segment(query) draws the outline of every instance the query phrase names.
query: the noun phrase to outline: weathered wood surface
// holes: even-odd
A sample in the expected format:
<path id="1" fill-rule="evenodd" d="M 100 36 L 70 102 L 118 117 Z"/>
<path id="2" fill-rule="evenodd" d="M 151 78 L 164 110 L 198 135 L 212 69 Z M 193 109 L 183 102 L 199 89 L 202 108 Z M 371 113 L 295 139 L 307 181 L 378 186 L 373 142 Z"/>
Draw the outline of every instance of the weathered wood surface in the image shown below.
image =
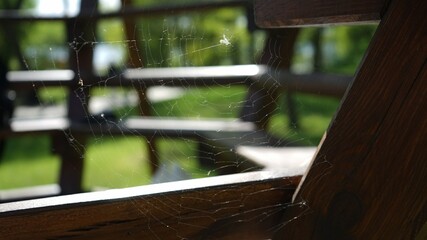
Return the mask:
<path id="1" fill-rule="evenodd" d="M 276 239 L 414 239 L 427 219 L 427 82 L 427 19 L 425 15 L 427 8 L 427 2 L 422 0 L 393 0 L 380 24 L 356 77 L 331 125 L 328 130 L 317 154 L 294 199 L 294 203 L 303 202 L 306 207 L 290 209 L 283 221 L 291 220 Z"/>
<path id="2" fill-rule="evenodd" d="M 247 239 L 269 238 L 274 232 L 278 218 L 289 202 L 300 177 L 296 176 L 290 176 L 285 173 L 266 171 L 176 182 L 124 189 L 73 195 L 12 203 L 0 204 L 0 231 L 2 239 L 170 239 L 181 238 L 204 239 L 216 239 L 226 236 L 237 236 Z"/>
<path id="3" fill-rule="evenodd" d="M 347 23 L 364 22 L 379 21 L 383 13 L 385 4 L 389 0 L 348 0 L 346 1 L 338 0 L 258 0 L 255 3 L 255 19 L 258 26 L 265 28 L 272 28 L 296 26 Z"/>

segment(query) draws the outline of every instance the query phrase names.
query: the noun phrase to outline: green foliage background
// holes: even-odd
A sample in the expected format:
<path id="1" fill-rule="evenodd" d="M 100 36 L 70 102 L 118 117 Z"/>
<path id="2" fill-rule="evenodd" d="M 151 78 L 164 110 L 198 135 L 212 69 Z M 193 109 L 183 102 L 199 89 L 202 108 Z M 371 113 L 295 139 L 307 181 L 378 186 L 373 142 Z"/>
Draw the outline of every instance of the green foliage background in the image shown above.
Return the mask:
<path id="1" fill-rule="evenodd" d="M 251 33 L 246 30 L 245 10 L 241 9 L 220 9 L 212 12 L 204 12 L 138 19 L 134 27 L 134 36 L 125 36 L 123 21 L 117 19 L 101 20 L 96 31 L 97 39 L 93 46 L 102 43 L 119 45 L 123 49 L 127 49 L 129 41 L 136 40 L 137 49 L 142 59 L 132 66 L 127 63 L 128 52 L 123 50 L 123 59 L 116 68 L 141 67 L 201 66 L 243 64 L 254 63 L 264 47 L 265 32 L 261 30 Z M 147 150 L 143 138 L 122 138 L 105 136 L 91 140 L 87 147 L 84 183 L 87 190 L 95 186 L 112 187 L 125 187 L 150 183 L 147 159 Z M 322 30 L 320 49 L 315 49 L 313 39 L 316 29 L 310 28 L 304 29 L 298 38 L 292 69 L 299 72 L 308 72 L 313 70 L 313 56 L 316 50 L 322 52 L 320 71 L 353 74 L 361 60 L 376 27 L 374 24 L 369 26 L 349 26 L 329 27 Z M 0 188 L 11 188 L 56 182 L 59 160 L 52 152 L 50 139 L 46 136 L 36 137 L 32 137 L 9 139 L 0 164 Z M 0 29 L 0 49 L 3 63 L 11 69 L 23 69 L 34 70 L 67 68 L 67 64 L 53 57 L 55 49 L 70 49 L 65 40 L 65 29 L 62 23 L 54 22 L 30 22 L 16 28 L 22 55 L 17 54 L 10 46 L 7 33 Z M 153 114 L 159 116 L 194 117 L 200 118 L 213 117 L 225 118 L 236 117 L 246 92 L 246 87 L 210 88 L 187 89 L 183 98 L 153 104 Z M 293 128 L 287 117 L 285 104 L 280 104 L 269 126 L 271 132 L 280 137 L 286 137 L 302 145 L 317 145 L 339 104 L 339 100 L 302 94 L 296 94 L 295 99 L 300 119 L 300 128 Z M 196 159 L 196 143 L 189 140 L 162 139 L 159 144 L 161 164 L 173 161 L 177 163 L 194 177 L 207 176 L 208 172 L 198 166 Z M 63 102 L 67 94 L 65 90 L 46 88 L 37 92 L 41 104 L 51 104 Z M 174 0 L 137 0 L 135 4 L 142 5 L 179 4 Z M 137 107 L 116 110 L 120 115 L 137 114 Z M 91 92 L 92 95 L 107 95 L 110 90 L 100 89 Z M 219 44 L 224 35 L 232 43 L 228 46 Z M 22 7 L 31 7 L 31 1 L 23 1 Z M 7 1 L 1 1 L 0 8 L 7 8 Z M 180 4 L 200 1 L 179 1 Z M 25 65 L 20 61 L 25 58 Z"/>

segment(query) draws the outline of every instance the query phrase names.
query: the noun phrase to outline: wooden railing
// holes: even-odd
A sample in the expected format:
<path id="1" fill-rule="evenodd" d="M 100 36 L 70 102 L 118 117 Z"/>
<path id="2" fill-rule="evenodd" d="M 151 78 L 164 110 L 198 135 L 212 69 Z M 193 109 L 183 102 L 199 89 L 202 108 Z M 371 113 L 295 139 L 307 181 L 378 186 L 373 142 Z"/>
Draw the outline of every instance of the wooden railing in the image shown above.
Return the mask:
<path id="1" fill-rule="evenodd" d="M 427 165 L 425 144 L 427 140 L 427 81 L 427 52 L 425 47 L 427 20 L 424 16 L 427 8 L 427 2 L 422 0 L 389 0 L 376 10 L 375 15 L 381 16 L 381 22 L 362 64 L 310 166 L 295 191 L 295 185 L 298 180 L 294 173 L 275 174 L 270 172 L 240 174 L 220 177 L 106 192 L 81 194 L 0 205 L 1 233 L 7 239 L 58 239 L 63 238 L 92 239 L 142 238 L 163 239 L 180 238 L 213 239 L 239 238 L 250 239 L 424 239 L 427 219 Z M 338 7 L 346 5 L 347 1 L 340 0 L 326 1 L 301 0 L 301 10 L 314 6 L 320 9 L 331 8 L 335 11 L 327 15 L 327 22 L 314 11 L 297 11 L 294 19 L 312 19 L 308 22 L 278 21 L 269 26 L 281 27 L 296 24 L 328 24 L 342 21 L 341 15 L 351 15 L 352 9 Z M 259 10 L 266 3 L 277 6 L 283 3 L 290 4 L 294 1 L 259 0 L 255 6 Z M 355 12 L 363 16 L 372 14 L 371 1 L 363 1 L 364 5 Z M 260 24 L 271 12 L 259 11 L 255 13 Z M 344 22 L 364 22 L 365 18 L 351 18 Z"/>
<path id="2" fill-rule="evenodd" d="M 250 1 L 228 1 L 217 4 L 208 3 L 170 6 L 150 7 L 126 7 L 117 12 L 103 14 L 96 11 L 97 1 L 84 1 L 81 5 L 81 12 L 75 16 L 39 16 L 29 12 L 8 11 L 0 12 L 0 21 L 6 24 L 17 24 L 27 21 L 62 21 L 66 23 L 67 41 L 78 45 L 79 51 L 70 50 L 69 70 L 25 71 L 8 72 L 7 77 L 7 87 L 14 90 L 35 89 L 40 87 L 57 86 L 67 87 L 69 94 L 67 102 L 68 110 L 66 117 L 54 119 L 11 119 L 9 126 L 0 130 L 0 137 L 4 138 L 13 135 L 40 133 L 51 133 L 57 139 L 53 142 L 66 143 L 65 132 L 70 131 L 79 136 L 79 140 L 84 146 L 86 136 L 105 130 L 108 124 L 95 129 L 91 125 L 91 119 L 97 116 L 88 116 L 89 111 L 85 102 L 89 102 L 89 91 L 92 86 L 96 86 L 100 83 L 105 82 L 104 86 L 113 87 L 119 86 L 132 87 L 142 91 L 151 86 L 161 85 L 190 86 L 208 86 L 212 84 L 232 84 L 238 81 L 243 85 L 253 72 L 237 75 L 231 71 L 251 69 L 258 70 L 252 66 L 205 68 L 187 68 L 183 71 L 179 69 L 159 69 L 127 70 L 115 77 L 109 77 L 95 76 L 92 65 L 93 51 L 92 47 L 75 42 L 76 34 L 91 33 L 94 27 L 81 23 L 90 19 L 92 23 L 96 23 L 96 19 L 107 18 L 140 18 L 176 13 L 213 10 L 226 7 L 242 7 L 250 11 Z M 110 129 L 117 134 L 147 136 L 161 134 L 165 136 L 184 137 L 194 137 L 204 131 L 245 131 L 254 130 L 254 124 L 241 122 L 224 121 L 219 119 L 197 123 L 190 121 L 171 119 L 160 119 L 154 123 L 152 118 L 139 118 L 114 124 Z M 72 148 L 61 146 L 60 150 L 62 161 L 60 183 L 63 193 L 81 192 L 81 174 L 83 163 Z M 146 106 L 148 104 L 144 94 L 140 94 L 140 108 L 146 115 L 149 111 Z M 151 152 L 152 171 L 156 170 L 157 164 L 156 154 Z M 248 22 L 253 23 L 252 16 Z M 178 124 L 178 126 L 171 126 L 171 124 Z M 155 149 L 153 145 L 148 149 Z M 70 186 L 67 190 L 65 186 Z"/>
<path id="3" fill-rule="evenodd" d="M 320 74 L 296 75 L 289 72 L 285 66 L 251 65 L 204 67 L 127 69 L 115 76 L 94 76 L 92 66 L 93 51 L 90 46 L 82 45 L 78 52 L 70 50 L 70 70 L 12 71 L 7 74 L 8 88 L 16 90 L 33 89 L 51 86 L 62 86 L 68 89 L 69 95 L 67 103 L 68 109 L 67 116 L 53 119 L 11 119 L 8 127 L 0 130 L 0 137 L 4 138 L 15 135 L 42 133 L 50 133 L 55 137 L 55 141 L 67 146 L 67 131 L 77 136 L 83 147 L 87 136 L 106 133 L 110 134 L 152 137 L 165 137 L 192 138 L 200 142 L 200 158 L 205 162 L 231 166 L 230 171 L 220 166 L 215 166 L 225 172 L 244 171 L 266 167 L 245 156 L 243 165 L 235 154 L 239 145 L 270 146 L 290 146 L 286 141 L 279 141 L 264 130 L 270 114 L 265 106 L 276 106 L 272 102 L 278 92 L 294 91 L 341 97 L 352 78 L 351 77 Z M 92 86 L 96 86 L 100 84 L 104 87 L 131 87 L 143 92 L 150 86 L 208 87 L 213 86 L 247 85 L 250 89 L 240 119 L 229 120 L 217 119 L 198 121 L 186 119 L 175 119 L 144 117 L 121 120 L 97 121 L 95 116 L 88 116 L 87 104 L 81 103 L 90 101 L 88 92 Z M 19 12 L 0 12 L 0 20 L 8 24 L 16 24 L 27 21 L 63 21 L 67 23 L 67 40 L 73 43 L 76 34 L 93 31 L 91 27 L 83 27 L 82 21 L 110 18 L 141 18 L 186 12 L 211 10 L 228 7 L 244 7 L 247 12 L 249 30 L 253 30 L 252 1 L 226 1 L 218 3 L 199 3 L 184 5 L 153 7 L 126 7 L 117 12 L 107 13 L 99 13 L 91 9 L 96 5 L 96 1 L 84 1 L 80 13 L 76 16 L 38 16 L 31 13 Z M 77 151 L 71 147 L 59 146 L 62 162 L 60 184 L 63 194 L 81 192 L 83 160 L 79 155 L 84 149 Z M 283 40 L 288 47 L 282 47 L 284 51 L 282 55 L 291 55 L 295 36 L 295 30 L 287 37 L 280 40 L 275 39 L 277 34 L 272 34 L 273 38 L 266 44 L 266 52 L 271 48 L 270 43 L 280 47 Z M 156 171 L 158 163 L 155 144 L 149 143 L 152 172 Z M 145 94 L 140 94 L 141 109 L 146 115 L 149 111 Z M 96 128 L 92 127 L 91 118 L 98 123 Z M 278 56 L 264 56 L 269 61 Z M 219 161 L 217 156 L 227 156 Z"/>

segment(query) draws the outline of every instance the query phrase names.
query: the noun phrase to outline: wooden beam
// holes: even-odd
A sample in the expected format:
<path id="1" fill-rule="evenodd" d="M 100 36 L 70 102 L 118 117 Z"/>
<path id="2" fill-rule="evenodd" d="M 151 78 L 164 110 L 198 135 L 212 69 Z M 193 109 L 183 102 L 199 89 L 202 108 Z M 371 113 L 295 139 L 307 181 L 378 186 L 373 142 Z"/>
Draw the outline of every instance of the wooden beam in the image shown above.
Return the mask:
<path id="1" fill-rule="evenodd" d="M 263 65 L 236 65 L 234 66 L 185 67 L 171 68 L 142 68 L 128 69 L 116 77 L 98 76 L 89 79 L 85 79 L 84 83 L 88 86 L 131 87 L 137 88 L 155 86 L 174 86 L 197 87 L 217 86 L 240 85 L 249 85 L 256 84 L 255 90 L 261 88 L 270 89 L 278 89 L 282 91 L 291 91 L 309 93 L 327 96 L 342 97 L 353 78 L 352 76 L 321 73 L 299 74 L 295 74 L 285 70 L 273 69 Z M 8 87 L 12 89 L 28 89 L 41 88 L 50 86 L 79 87 L 78 82 L 75 78 L 74 72 L 70 70 L 42 70 L 40 71 L 12 71 L 7 74 Z"/>
<path id="2" fill-rule="evenodd" d="M 97 122 L 97 120 L 93 121 L 92 123 L 72 122 L 70 126 L 70 132 L 83 135 L 87 134 L 94 135 L 103 135 L 107 134 L 111 135 L 128 136 L 164 137 L 193 138 L 200 138 L 203 133 L 208 132 L 214 132 L 231 133 L 235 132 L 250 133 L 256 130 L 256 127 L 254 123 L 240 121 L 236 119 L 209 119 L 204 120 L 187 118 L 169 118 L 147 117 L 133 117 L 117 122 L 109 121 L 104 119 Z"/>
<path id="3" fill-rule="evenodd" d="M 267 72 L 268 67 L 260 65 L 237 65 L 235 66 L 220 66 L 198 67 L 157 68 L 131 68 L 127 69 L 121 74 L 114 77 L 102 76 L 86 76 L 83 82 L 85 86 L 89 86 L 130 87 L 171 86 L 195 86 L 199 87 L 208 86 L 241 85 L 251 83 L 251 79 L 257 78 Z M 78 88 L 78 80 L 72 70 L 44 70 L 42 71 L 14 71 L 7 74 L 8 87 L 14 89 L 31 89 L 49 86 L 64 86 Z"/>
<path id="4" fill-rule="evenodd" d="M 320 73 L 316 72 L 307 74 L 295 74 L 288 71 L 276 71 L 272 69 L 267 73 L 254 79 L 255 84 L 261 85 L 265 88 L 272 89 L 278 88 L 281 92 L 286 91 L 306 93 L 322 96 L 328 96 L 342 98 L 353 79 L 353 77 L 348 75 L 341 75 L 325 73 Z"/>
<path id="5" fill-rule="evenodd" d="M 383 14 L 383 10 L 388 0 L 349 0 L 345 1 L 337 0 L 255 0 L 255 10 L 256 22 L 259 27 L 266 28 L 289 27 L 313 25 L 335 24 L 344 23 L 366 22 L 379 21 Z"/>
<path id="6" fill-rule="evenodd" d="M 44 185 L 34 186 L 22 188 L 12 189 L 0 190 L 0 203 L 10 202 L 14 201 L 30 199 L 46 197 L 50 197 L 57 196 L 60 194 L 60 186 L 57 184 L 50 184 L 48 185 Z"/>
<path id="7" fill-rule="evenodd" d="M 15 89 L 31 89 L 52 86 L 66 86 L 77 85 L 77 81 L 75 80 L 75 76 L 74 71 L 70 70 L 39 70 L 37 71 L 9 71 L 6 76 L 8 83 L 8 88 Z"/>
<path id="8" fill-rule="evenodd" d="M 427 2 L 423 0 L 393 0 L 374 37 L 359 71 L 338 112 L 327 132 L 318 152 L 294 199 L 295 203 L 304 203 L 304 207 L 289 209 L 288 216 L 283 221 L 293 220 L 287 224 L 276 238 L 303 239 L 414 239 L 427 219 L 427 122 L 427 47 L 427 19 L 425 15 Z"/>
<path id="9" fill-rule="evenodd" d="M 77 239 L 159 239 L 194 238 L 198 239 L 215 238 L 237 234 L 246 239 L 256 234 L 265 238 L 271 236 L 275 221 L 282 211 L 291 200 L 291 196 L 300 178 L 296 176 L 290 176 L 284 173 L 265 171 L 175 182 L 123 189 L 64 196 L 4 204 L 0 204 L 0 231 L 4 239 L 60 239 L 68 238 Z"/>
<path id="10" fill-rule="evenodd" d="M 264 74 L 267 70 L 267 66 L 251 65 L 237 65 L 235 66 L 219 66 L 197 67 L 186 67 L 164 68 L 129 69 L 124 72 L 122 78 L 125 81 L 131 81 L 134 85 L 136 81 L 145 86 L 161 85 L 162 86 L 197 86 L 239 84 L 249 84 L 249 79 Z"/>

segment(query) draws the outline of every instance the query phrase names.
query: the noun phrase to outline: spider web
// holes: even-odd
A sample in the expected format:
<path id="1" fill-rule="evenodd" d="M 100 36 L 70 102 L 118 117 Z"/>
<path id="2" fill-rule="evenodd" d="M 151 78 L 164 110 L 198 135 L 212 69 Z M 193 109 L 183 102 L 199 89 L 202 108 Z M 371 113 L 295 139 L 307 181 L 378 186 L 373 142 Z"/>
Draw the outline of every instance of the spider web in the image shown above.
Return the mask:
<path id="1" fill-rule="evenodd" d="M 149 137 L 136 133 L 119 135 L 110 133 L 107 129 L 98 134 L 94 129 L 104 128 L 106 123 L 116 126 L 127 118 L 138 116 L 146 109 L 141 108 L 138 92 L 146 87 L 136 83 L 132 86 L 110 86 L 111 79 L 120 79 L 126 69 L 157 68 L 254 64 L 262 53 L 267 35 L 262 31 L 248 32 L 244 11 L 230 10 L 218 10 L 211 13 L 197 13 L 158 17 L 135 21 L 131 36 L 127 36 L 124 23 L 120 20 L 99 20 L 96 28 L 88 35 L 76 33 L 75 40 L 60 46 L 47 43 L 37 47 L 30 47 L 22 57 L 26 70 L 59 69 L 66 68 L 70 50 L 78 56 L 82 48 L 90 46 L 94 53 L 94 69 L 99 77 L 99 82 L 93 83 L 81 75 L 82 59 L 78 58 L 76 64 L 80 87 L 74 92 L 67 92 L 66 87 L 54 88 L 45 87 L 34 88 L 32 92 L 37 96 L 36 115 L 64 116 L 66 112 L 66 102 L 69 94 L 83 93 L 80 104 L 89 106 L 86 115 L 91 131 L 86 142 L 80 142 L 71 131 L 64 131 L 71 145 L 84 160 L 84 189 L 119 188 L 186 179 L 212 176 L 218 174 L 225 167 L 240 165 L 238 161 L 232 161 L 221 167 L 207 168 L 199 162 L 199 141 L 190 137 L 172 137 L 164 135 Z M 242 80 L 241 85 L 235 86 L 220 84 L 197 87 L 167 87 L 161 85 L 148 88 L 146 95 L 150 103 L 150 115 L 157 117 L 187 118 L 201 120 L 222 118 L 229 119 L 238 118 L 249 86 Z M 280 96 L 268 127 L 269 131 L 281 140 L 299 145 L 317 145 L 318 140 L 308 139 L 287 118 L 283 95 Z M 302 72 L 311 70 L 310 65 L 300 63 L 313 55 L 312 49 L 306 45 L 297 45 L 297 56 L 293 70 Z M 290 205 L 284 203 L 283 206 L 265 206 L 264 214 L 258 218 L 260 222 Z M 150 172 L 150 149 L 155 146 L 154 156 L 159 159 L 157 172 L 153 176 Z M 297 98 L 296 106 L 304 108 L 308 104 L 318 100 L 307 97 L 310 100 Z M 47 160 L 53 173 L 59 168 L 59 160 L 55 157 Z M 280 49 L 268 49 L 272 54 L 271 62 L 276 61 L 273 57 L 279 55 Z M 205 19 L 216 19 L 216 25 L 209 28 Z M 213 155 L 220 155 L 235 151 L 235 149 L 225 149 Z M 44 148 L 52 148 L 50 140 L 43 140 Z M 275 232 L 281 229 L 286 222 L 276 226 L 271 231 Z M 16 112 L 17 117 L 31 108 L 22 108 L 22 112 Z M 308 209 L 304 202 L 293 204 Z M 337 106 L 338 102 L 331 99 L 328 104 Z M 324 124 L 318 131 L 323 132 L 328 124 Z M 333 110 L 327 117 L 327 122 L 332 116 Z M 217 18 L 216 14 L 223 15 L 223 19 Z M 231 138 L 244 138 L 245 136 L 234 136 Z M 329 164 L 326 158 L 323 164 Z M 307 214 L 307 210 L 300 214 Z"/>

